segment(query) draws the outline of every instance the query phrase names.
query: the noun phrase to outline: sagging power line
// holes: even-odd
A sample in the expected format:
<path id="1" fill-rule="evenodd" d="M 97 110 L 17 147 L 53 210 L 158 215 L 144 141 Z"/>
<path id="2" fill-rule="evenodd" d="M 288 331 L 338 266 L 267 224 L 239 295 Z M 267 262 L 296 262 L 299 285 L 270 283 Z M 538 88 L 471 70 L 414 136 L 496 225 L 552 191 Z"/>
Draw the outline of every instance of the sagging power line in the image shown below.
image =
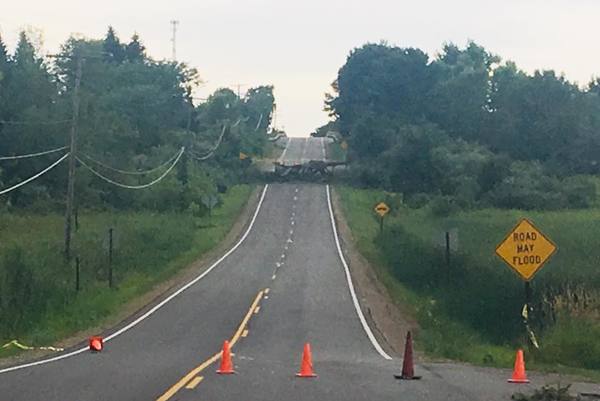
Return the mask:
<path id="1" fill-rule="evenodd" d="M 0 157 L 0 161 L 13 160 L 24 159 L 38 157 L 58 152 L 67 149 L 67 145 L 62 147 L 46 151 L 35 153 L 20 155 L 10 156 L 6 156 Z"/>
<path id="2" fill-rule="evenodd" d="M 49 166 L 45 169 L 31 177 L 9 188 L 0 191 L 0 195 L 2 195 L 12 191 L 31 182 L 40 177 L 51 170 L 63 161 L 70 155 L 67 153 L 58 160 Z"/>
<path id="3" fill-rule="evenodd" d="M 193 158 L 200 161 L 204 161 L 212 157 L 217 149 L 218 149 L 223 139 L 227 126 L 223 125 L 221 133 L 215 145 L 211 148 L 203 155 L 199 155 L 191 151 L 188 152 L 192 157 Z M 239 121 L 238 119 L 238 123 L 239 125 Z"/>
<path id="4" fill-rule="evenodd" d="M 161 170 L 168 165 L 174 160 L 178 157 L 180 152 L 179 151 L 167 160 L 156 167 L 147 170 L 141 171 L 129 171 L 116 168 L 110 166 L 95 159 L 88 155 L 84 153 L 80 153 L 80 155 L 99 166 L 111 171 L 122 174 L 127 175 L 148 175 Z"/>
<path id="5" fill-rule="evenodd" d="M 116 186 L 127 189 L 131 189 L 135 190 L 144 189 L 153 186 L 161 181 L 170 173 L 180 160 L 182 156 L 185 151 L 185 147 L 182 147 L 178 153 L 176 158 L 171 165 L 161 176 L 149 183 L 140 185 L 130 185 L 121 183 L 103 175 L 91 167 L 78 157 L 76 157 L 80 164 L 83 166 L 96 176 L 104 181 Z"/>

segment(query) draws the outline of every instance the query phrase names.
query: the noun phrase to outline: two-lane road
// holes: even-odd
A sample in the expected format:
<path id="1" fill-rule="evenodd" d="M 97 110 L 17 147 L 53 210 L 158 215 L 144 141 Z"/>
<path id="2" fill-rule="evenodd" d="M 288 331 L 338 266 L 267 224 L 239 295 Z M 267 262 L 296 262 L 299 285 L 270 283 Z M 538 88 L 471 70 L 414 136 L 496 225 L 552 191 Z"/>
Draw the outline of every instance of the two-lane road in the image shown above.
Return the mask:
<path id="1" fill-rule="evenodd" d="M 419 370 L 425 377 L 422 381 L 400 382 L 392 377 L 400 368 L 400 359 L 388 360 L 388 347 L 377 340 L 363 318 L 338 248 L 328 186 L 313 184 L 276 184 L 265 188 L 253 219 L 245 234 L 233 249 L 194 281 L 156 305 L 150 305 L 139 318 L 114 330 L 103 352 L 95 354 L 85 351 L 56 360 L 10 370 L 0 370 L 0 401 L 193 400 L 227 401 L 310 400 L 485 400 L 506 399 L 514 389 L 504 381 L 508 373 L 447 364 L 419 366 Z M 290 140 L 282 159 L 287 163 L 325 158 L 325 142 L 318 138 Z M 216 375 L 220 348 L 225 339 L 233 341 L 234 364 L 238 374 L 227 376 Z M 296 378 L 304 342 L 311 342 L 317 379 Z"/>

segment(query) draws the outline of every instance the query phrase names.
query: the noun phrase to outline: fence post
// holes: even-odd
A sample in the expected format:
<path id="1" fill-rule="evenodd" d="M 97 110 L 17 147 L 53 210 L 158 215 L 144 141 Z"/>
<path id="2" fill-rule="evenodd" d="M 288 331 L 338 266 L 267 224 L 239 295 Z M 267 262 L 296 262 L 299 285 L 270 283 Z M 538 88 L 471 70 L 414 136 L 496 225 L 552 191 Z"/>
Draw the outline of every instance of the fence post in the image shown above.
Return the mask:
<path id="1" fill-rule="evenodd" d="M 108 274 L 108 278 L 109 288 L 113 288 L 113 269 L 112 265 L 113 255 L 113 228 L 109 228 L 109 244 L 108 257 L 109 261 Z"/>
<path id="2" fill-rule="evenodd" d="M 80 258 L 78 257 L 76 257 L 75 264 L 75 286 L 76 292 L 79 292 L 80 290 Z"/>

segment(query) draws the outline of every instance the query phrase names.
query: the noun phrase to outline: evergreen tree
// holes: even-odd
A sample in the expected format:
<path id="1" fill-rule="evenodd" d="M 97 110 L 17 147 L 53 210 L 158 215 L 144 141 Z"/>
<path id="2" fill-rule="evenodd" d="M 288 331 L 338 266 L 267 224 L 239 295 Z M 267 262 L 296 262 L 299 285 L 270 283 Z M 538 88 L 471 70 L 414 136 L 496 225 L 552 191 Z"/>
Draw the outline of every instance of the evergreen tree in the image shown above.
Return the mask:
<path id="1" fill-rule="evenodd" d="M 23 30 L 19 36 L 19 41 L 15 53 L 14 58 L 15 64 L 19 66 L 23 66 L 35 64 L 35 49 L 33 45 L 29 40 L 25 32 Z"/>
<path id="2" fill-rule="evenodd" d="M 2 81 L 7 78 L 6 77 L 8 71 L 8 67 L 9 63 L 7 50 L 1 36 L 0 37 L 0 85 L 2 85 Z"/>
<path id="3" fill-rule="evenodd" d="M 132 37 L 130 42 L 126 45 L 125 50 L 125 55 L 126 59 L 130 62 L 143 62 L 146 58 L 145 50 L 145 46 L 141 42 L 138 34 L 136 32 Z"/>
<path id="4" fill-rule="evenodd" d="M 118 63 L 122 63 L 125 59 L 125 48 L 117 36 L 112 26 L 109 26 L 106 36 L 103 42 L 103 50 L 105 53 L 104 57 L 106 61 Z"/>
<path id="5" fill-rule="evenodd" d="M 7 100 L 5 93 L 6 81 L 7 81 L 9 66 L 9 60 L 8 55 L 5 44 L 3 42 L 0 36 L 0 120 L 2 120 L 5 112 L 5 103 Z"/>

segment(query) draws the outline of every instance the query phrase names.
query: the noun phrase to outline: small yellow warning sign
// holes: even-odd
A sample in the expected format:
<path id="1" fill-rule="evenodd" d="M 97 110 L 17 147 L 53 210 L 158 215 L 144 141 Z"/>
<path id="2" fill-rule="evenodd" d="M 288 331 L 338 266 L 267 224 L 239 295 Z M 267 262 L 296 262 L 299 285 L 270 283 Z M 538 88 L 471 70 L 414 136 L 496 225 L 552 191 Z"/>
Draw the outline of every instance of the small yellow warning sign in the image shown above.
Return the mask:
<path id="1" fill-rule="evenodd" d="M 530 281 L 556 251 L 556 245 L 539 230 L 534 226 L 532 222 L 526 219 L 522 219 L 503 241 L 496 247 L 496 254 L 514 270 L 526 281 Z"/>
<path id="2" fill-rule="evenodd" d="M 387 214 L 389 213 L 390 209 L 388 205 L 383 202 L 381 202 L 377 205 L 376 205 L 374 209 L 376 213 L 383 217 Z"/>
<path id="3" fill-rule="evenodd" d="M 244 160 L 248 158 L 249 156 L 246 154 L 242 152 L 239 153 L 239 158 L 240 160 Z"/>
<path id="4" fill-rule="evenodd" d="M 342 141 L 341 145 L 340 146 L 342 149 L 346 151 L 348 148 L 348 143 L 346 141 Z"/>

